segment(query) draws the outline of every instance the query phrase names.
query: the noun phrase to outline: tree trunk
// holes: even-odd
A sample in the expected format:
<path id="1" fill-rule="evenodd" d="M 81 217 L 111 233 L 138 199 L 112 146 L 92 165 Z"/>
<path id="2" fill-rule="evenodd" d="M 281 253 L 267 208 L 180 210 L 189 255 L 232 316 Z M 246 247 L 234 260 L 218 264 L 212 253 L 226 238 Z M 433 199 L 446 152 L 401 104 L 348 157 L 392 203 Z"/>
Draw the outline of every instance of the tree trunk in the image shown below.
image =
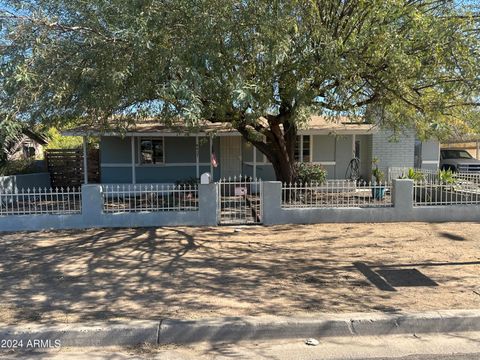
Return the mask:
<path id="1" fill-rule="evenodd" d="M 244 127 L 238 127 L 237 129 L 247 141 L 252 144 L 264 154 L 273 166 L 277 180 L 286 183 L 292 183 L 296 181 L 297 177 L 294 154 L 297 137 L 297 130 L 296 126 L 287 122 L 269 121 L 269 127 L 263 127 L 259 132 L 265 137 L 266 141 L 259 141 L 254 139 L 249 131 Z M 280 125 L 283 124 L 283 130 Z"/>
<path id="2" fill-rule="evenodd" d="M 276 176 L 276 180 L 280 181 L 283 183 L 292 183 L 296 181 L 297 174 L 295 168 L 295 162 L 288 158 L 284 156 L 276 156 L 276 161 L 272 162 Z"/>

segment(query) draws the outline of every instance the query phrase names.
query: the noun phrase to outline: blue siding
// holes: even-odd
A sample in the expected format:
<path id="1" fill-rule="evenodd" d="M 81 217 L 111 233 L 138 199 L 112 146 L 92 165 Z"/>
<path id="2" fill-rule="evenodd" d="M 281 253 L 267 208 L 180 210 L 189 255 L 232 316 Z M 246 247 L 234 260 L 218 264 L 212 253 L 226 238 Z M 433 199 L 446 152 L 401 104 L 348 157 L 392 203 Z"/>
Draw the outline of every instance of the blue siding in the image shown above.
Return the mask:
<path id="1" fill-rule="evenodd" d="M 135 142 L 136 178 L 137 183 L 172 183 L 192 177 L 196 177 L 196 140 L 194 135 L 190 137 L 164 137 L 165 151 L 165 164 L 151 165 L 138 165 L 138 137 Z M 111 137 L 102 137 L 100 141 L 101 175 L 101 183 L 132 183 L 131 158 L 131 138 Z M 210 158 L 209 139 L 204 137 L 199 137 L 199 159 L 200 163 L 210 163 Z M 219 141 L 218 138 L 213 140 L 213 146 L 218 160 L 220 153 Z M 220 164 L 213 172 L 214 180 L 218 180 L 220 176 Z M 210 166 L 200 166 L 200 174 L 210 171 Z M 180 164 L 173 166 L 166 166 L 175 163 Z M 184 163 L 188 163 L 189 165 L 179 165 Z"/>
<path id="2" fill-rule="evenodd" d="M 195 163 L 196 161 L 195 137 L 164 137 L 165 159 L 165 163 Z"/>
<path id="3" fill-rule="evenodd" d="M 132 176 L 131 168 L 127 167 L 102 167 L 101 172 L 101 183 L 132 183 Z"/>
<path id="4" fill-rule="evenodd" d="M 101 137 L 100 142 L 100 157 L 101 163 L 131 163 L 131 142 L 130 138 L 112 137 Z"/>
<path id="5" fill-rule="evenodd" d="M 186 180 L 189 178 L 196 176 L 196 166 L 154 167 L 140 167 L 136 166 L 136 173 L 137 183 L 174 183 L 178 181 Z M 101 175 L 101 183 L 132 183 L 132 172 L 130 167 L 103 167 Z M 200 166 L 200 174 L 211 171 L 209 166 Z"/>

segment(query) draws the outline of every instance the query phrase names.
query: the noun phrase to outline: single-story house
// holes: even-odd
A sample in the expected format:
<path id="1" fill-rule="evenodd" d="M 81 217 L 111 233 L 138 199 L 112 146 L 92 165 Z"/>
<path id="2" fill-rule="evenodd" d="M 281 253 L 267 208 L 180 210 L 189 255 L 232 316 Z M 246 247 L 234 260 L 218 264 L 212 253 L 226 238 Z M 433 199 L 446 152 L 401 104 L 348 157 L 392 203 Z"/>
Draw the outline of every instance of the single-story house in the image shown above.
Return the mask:
<path id="1" fill-rule="evenodd" d="M 222 124 L 207 124 L 194 133 L 187 133 L 178 128 L 173 129 L 157 122 L 138 123 L 130 129 L 121 133 L 111 132 L 104 132 L 90 128 L 78 128 L 64 132 L 64 135 L 100 138 L 100 161 L 101 183 L 173 183 L 191 178 L 199 178 L 202 173 L 210 172 L 214 181 L 224 178 L 242 175 L 267 180 L 275 180 L 273 168 L 264 155 L 250 144 L 234 129 Z M 378 165 L 386 174 L 389 167 L 409 167 L 438 168 L 439 158 L 439 143 L 435 141 L 421 142 L 417 140 L 414 131 L 405 132 L 395 141 L 391 141 L 391 132 L 366 123 L 350 122 L 345 117 L 332 121 L 320 116 L 313 116 L 305 129 L 299 131 L 296 157 L 297 161 L 310 162 L 323 165 L 327 171 L 329 179 L 345 179 L 350 161 L 355 157 L 360 158 L 360 176 L 367 180 L 371 179 L 372 161 L 376 157 L 379 161 Z"/>
<path id="2" fill-rule="evenodd" d="M 23 129 L 21 134 L 16 140 L 11 142 L 7 147 L 7 160 L 11 161 L 12 160 L 39 159 L 43 159 L 44 153 L 44 148 L 48 143 L 47 137 L 39 133 L 26 128 Z"/>

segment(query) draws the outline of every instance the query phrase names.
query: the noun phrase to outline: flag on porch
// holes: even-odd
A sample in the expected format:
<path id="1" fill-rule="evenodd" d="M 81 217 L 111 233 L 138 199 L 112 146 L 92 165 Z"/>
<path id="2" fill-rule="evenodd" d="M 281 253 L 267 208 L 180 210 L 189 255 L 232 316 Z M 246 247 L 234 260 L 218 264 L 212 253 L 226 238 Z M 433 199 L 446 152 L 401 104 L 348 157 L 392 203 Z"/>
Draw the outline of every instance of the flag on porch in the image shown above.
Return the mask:
<path id="1" fill-rule="evenodd" d="M 211 162 L 212 166 L 216 168 L 218 165 L 218 163 L 216 157 L 215 152 L 212 151 L 211 154 Z"/>

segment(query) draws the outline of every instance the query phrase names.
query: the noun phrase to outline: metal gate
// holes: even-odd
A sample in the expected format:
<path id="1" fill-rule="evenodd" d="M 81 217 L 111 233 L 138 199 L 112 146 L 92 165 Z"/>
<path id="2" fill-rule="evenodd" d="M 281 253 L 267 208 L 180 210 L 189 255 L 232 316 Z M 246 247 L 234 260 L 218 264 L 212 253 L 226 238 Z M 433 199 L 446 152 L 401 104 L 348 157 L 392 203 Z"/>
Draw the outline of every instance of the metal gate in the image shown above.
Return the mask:
<path id="1" fill-rule="evenodd" d="M 220 180 L 217 184 L 218 198 L 217 208 L 219 223 L 221 225 L 248 224 L 261 224 L 263 216 L 262 194 L 263 186 L 261 180 L 247 178 L 242 176 Z"/>

